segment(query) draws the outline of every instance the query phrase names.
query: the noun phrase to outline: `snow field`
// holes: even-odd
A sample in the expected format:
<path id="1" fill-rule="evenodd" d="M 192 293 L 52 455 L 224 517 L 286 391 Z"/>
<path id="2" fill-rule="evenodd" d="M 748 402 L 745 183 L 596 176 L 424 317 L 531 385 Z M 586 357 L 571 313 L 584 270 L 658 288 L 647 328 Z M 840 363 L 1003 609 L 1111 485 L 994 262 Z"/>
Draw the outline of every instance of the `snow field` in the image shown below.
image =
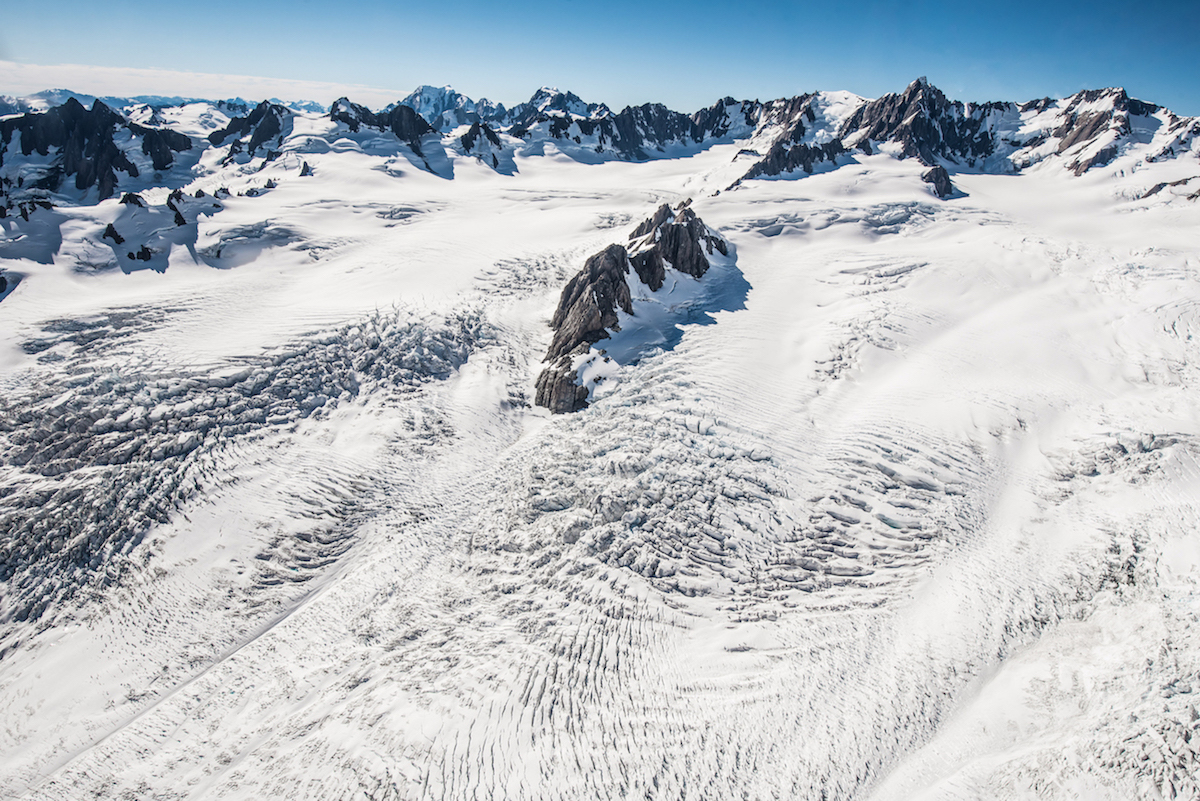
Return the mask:
<path id="1" fill-rule="evenodd" d="M 596 165 L 518 156 L 512 177 L 462 157 L 447 181 L 359 145 L 306 154 L 313 177 L 284 162 L 252 175 L 220 174 L 235 194 L 196 226 L 197 258 L 179 246 L 162 272 L 80 274 L 83 234 L 69 233 L 53 263 L 19 262 L 26 279 L 2 303 L 5 575 L 0 683 L 4 797 L 321 798 L 783 798 L 1191 797 L 1196 791 L 1196 417 L 1194 408 L 1197 210 L 1183 198 L 1130 200 L 1161 168 L 1110 176 L 955 176 L 966 197 L 939 203 L 919 180 L 919 166 L 876 154 L 809 178 L 705 186 L 737 153 L 725 145 L 681 161 Z M 745 296 L 619 372 L 578 415 L 551 417 L 527 405 L 562 281 L 658 205 L 693 195 L 701 218 L 734 244 Z M 97 234 L 110 205 L 71 214 Z M 279 186 L 252 198 L 235 195 L 272 177 Z"/>

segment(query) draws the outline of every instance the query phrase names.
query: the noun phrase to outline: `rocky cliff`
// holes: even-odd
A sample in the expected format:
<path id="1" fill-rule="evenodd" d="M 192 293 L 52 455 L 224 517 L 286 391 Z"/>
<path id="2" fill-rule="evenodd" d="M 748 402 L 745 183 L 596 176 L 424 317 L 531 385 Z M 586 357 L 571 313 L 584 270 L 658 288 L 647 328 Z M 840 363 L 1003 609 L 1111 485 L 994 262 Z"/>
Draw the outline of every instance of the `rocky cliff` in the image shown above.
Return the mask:
<path id="1" fill-rule="evenodd" d="M 588 258 L 583 268 L 565 285 L 551 322 L 554 333 L 544 361 L 549 363 L 537 380 L 535 403 L 557 413 L 577 411 L 587 406 L 588 388 L 580 385 L 575 360 L 588 352 L 591 346 L 620 331 L 620 313 L 636 315 L 629 279 L 631 274 L 652 293 L 662 289 L 667 270 L 674 270 L 697 279 L 702 279 L 710 267 L 709 258 L 716 252 L 728 254 L 728 245 L 721 237 L 713 233 L 688 206 L 688 200 L 674 209 L 664 204 L 633 230 L 626 245 L 614 244 Z"/>

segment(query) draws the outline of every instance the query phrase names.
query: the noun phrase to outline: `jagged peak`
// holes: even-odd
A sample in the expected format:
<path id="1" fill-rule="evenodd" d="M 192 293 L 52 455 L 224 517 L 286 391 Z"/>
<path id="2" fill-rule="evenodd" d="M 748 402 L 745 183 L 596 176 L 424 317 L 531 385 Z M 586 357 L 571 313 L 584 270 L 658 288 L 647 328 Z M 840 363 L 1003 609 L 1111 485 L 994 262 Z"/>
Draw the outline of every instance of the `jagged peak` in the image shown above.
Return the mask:
<path id="1" fill-rule="evenodd" d="M 449 94 L 459 94 L 452 86 L 448 84 L 440 86 L 436 86 L 425 84 L 421 84 L 409 95 L 443 96 Z"/>
<path id="2" fill-rule="evenodd" d="M 552 111 L 559 111 L 580 116 L 601 116 L 611 114 L 611 110 L 603 103 L 588 103 L 571 91 L 564 91 L 552 86 L 543 86 L 536 91 L 528 101 L 528 105 L 538 112 L 545 113 Z"/>
<path id="3" fill-rule="evenodd" d="M 437 86 L 421 84 L 394 105 L 407 105 L 413 107 L 435 104 L 443 104 L 448 101 L 460 102 L 464 101 L 471 102 L 470 98 L 466 97 L 449 85 Z"/>

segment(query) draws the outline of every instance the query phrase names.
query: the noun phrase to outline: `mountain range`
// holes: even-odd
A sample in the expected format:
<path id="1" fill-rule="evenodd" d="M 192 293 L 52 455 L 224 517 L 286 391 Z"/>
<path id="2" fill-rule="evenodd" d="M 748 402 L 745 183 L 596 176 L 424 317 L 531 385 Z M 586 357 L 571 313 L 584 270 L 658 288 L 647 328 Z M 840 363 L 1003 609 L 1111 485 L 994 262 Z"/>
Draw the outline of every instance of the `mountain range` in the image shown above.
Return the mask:
<path id="1" fill-rule="evenodd" d="M 842 92 L 819 92 L 766 102 L 725 98 L 689 116 L 652 103 L 615 112 L 603 104 L 587 103 L 571 93 L 542 87 L 526 102 L 509 108 L 486 100 L 474 101 L 449 88 L 422 87 L 377 114 L 342 97 L 331 106 L 325 129 L 306 133 L 304 140 L 290 140 L 294 118 L 320 119 L 313 104 L 250 103 L 240 100 L 213 102 L 171 98 L 93 99 L 90 111 L 79 96 L 59 89 L 36 96 L 42 103 L 67 98 L 49 109 L 9 115 L 0 126 L 3 205 L 9 211 L 23 202 L 48 199 L 72 184 L 77 193 L 96 189 L 95 199 L 106 199 L 120 189 L 145 186 L 144 170 L 161 173 L 179 160 L 190 169 L 206 150 L 220 148 L 222 161 L 261 158 L 270 161 L 286 152 L 301 152 L 314 135 L 332 142 L 344 131 L 359 133 L 361 127 L 391 134 L 431 171 L 445 170 L 447 152 L 469 153 L 498 169 L 510 169 L 514 155 L 537 155 L 549 146 L 578 161 L 637 161 L 686 155 L 723 143 L 741 142 L 729 187 L 745 180 L 835 168 L 855 152 L 870 154 L 878 149 L 953 173 L 1012 174 L 1048 162 L 1079 175 L 1124 156 L 1152 162 L 1190 152 L 1200 129 L 1200 121 L 1133 98 L 1120 88 L 1084 91 L 1060 100 L 974 103 L 951 100 L 922 77 L 901 92 L 869 100 Z M 944 196 L 953 191 L 950 178 L 938 172 L 937 191 Z M 190 171 L 163 180 L 173 188 L 188 182 Z M 424 154 L 439 152 L 431 162 Z"/>

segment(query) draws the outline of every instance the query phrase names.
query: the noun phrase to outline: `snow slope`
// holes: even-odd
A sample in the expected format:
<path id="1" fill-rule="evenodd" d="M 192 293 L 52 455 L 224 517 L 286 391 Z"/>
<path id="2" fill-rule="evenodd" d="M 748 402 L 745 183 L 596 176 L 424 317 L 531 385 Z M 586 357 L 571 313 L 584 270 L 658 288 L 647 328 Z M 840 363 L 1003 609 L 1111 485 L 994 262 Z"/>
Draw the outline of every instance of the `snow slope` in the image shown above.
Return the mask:
<path id="1" fill-rule="evenodd" d="M 441 132 L 409 144 L 390 133 L 297 111 L 256 150 L 198 144 L 232 119 L 199 105 L 175 113 L 199 150 L 140 193 L 146 206 L 58 194 L 55 207 L 5 217 L 0 349 L 0 798 L 714 799 L 1194 798 L 1200 793 L 1199 462 L 1200 209 L 1186 180 L 1200 174 L 1190 143 L 1152 161 L 1168 123 L 1077 177 L 1075 151 L 1016 175 L 956 169 L 957 196 L 941 201 L 920 178 L 926 166 L 883 147 L 843 152 L 834 165 L 740 182 L 756 126 L 672 158 L 585 163 L 547 137 L 540 155 L 501 136 L 505 172 Z M 560 290 L 590 255 L 627 236 L 661 204 L 684 201 L 737 251 L 718 271 L 739 297 L 668 337 L 660 320 L 622 321 L 624 363 L 578 414 L 552 415 L 530 404 Z M 862 99 L 822 93 L 795 145 L 826 145 Z M 145 244 L 152 260 L 127 259 L 121 249 Z M 103 237 L 110 222 L 129 244 Z"/>

